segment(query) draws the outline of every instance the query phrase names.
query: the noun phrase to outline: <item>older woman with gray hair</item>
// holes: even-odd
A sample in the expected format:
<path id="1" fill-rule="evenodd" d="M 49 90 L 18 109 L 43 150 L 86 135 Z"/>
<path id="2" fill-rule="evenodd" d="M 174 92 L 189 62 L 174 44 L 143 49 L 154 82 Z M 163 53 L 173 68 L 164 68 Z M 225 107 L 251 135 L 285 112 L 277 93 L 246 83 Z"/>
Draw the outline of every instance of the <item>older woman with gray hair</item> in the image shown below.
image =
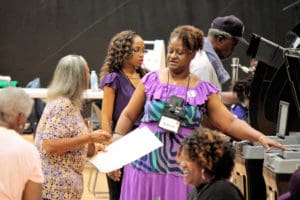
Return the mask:
<path id="1" fill-rule="evenodd" d="M 110 139 L 111 135 L 100 130 L 93 131 L 89 131 L 81 114 L 83 94 L 85 89 L 87 89 L 89 81 L 89 68 L 84 58 L 78 55 L 68 55 L 60 59 L 57 66 L 51 83 L 48 90 L 48 94 L 47 103 L 37 128 L 35 142 L 41 154 L 43 171 L 45 175 L 45 182 L 43 185 L 43 199 L 65 199 L 80 200 L 83 192 L 83 176 L 82 174 L 89 148 L 94 149 L 93 143 L 104 143 Z M 93 155 L 94 151 L 90 153 Z"/>
<path id="2" fill-rule="evenodd" d="M 35 146 L 21 137 L 18 133 L 22 133 L 24 126 L 32 108 L 33 101 L 21 88 L 5 88 L 0 91 L 0 164 L 1 168 L 0 173 L 0 199 L 31 200 L 41 200 L 42 183 L 44 179 L 41 167 L 41 163 L 38 151 Z"/>

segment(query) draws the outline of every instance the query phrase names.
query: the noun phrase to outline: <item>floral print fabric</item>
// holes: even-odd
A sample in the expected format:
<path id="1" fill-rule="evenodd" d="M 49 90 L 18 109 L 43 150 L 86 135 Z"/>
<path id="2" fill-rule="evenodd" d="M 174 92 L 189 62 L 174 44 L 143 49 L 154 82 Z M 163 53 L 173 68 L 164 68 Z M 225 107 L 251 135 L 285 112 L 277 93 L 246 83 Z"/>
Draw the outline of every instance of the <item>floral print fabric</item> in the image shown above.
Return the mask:
<path id="1" fill-rule="evenodd" d="M 37 129 L 35 141 L 36 145 L 39 150 L 41 155 L 43 172 L 45 176 L 45 181 L 43 185 L 43 198 L 64 200 L 65 199 L 80 200 L 83 192 L 83 178 L 82 174 L 86 159 L 87 151 L 87 145 L 84 145 L 78 148 L 62 154 L 47 153 L 42 147 L 43 140 L 65 138 L 71 138 L 79 135 L 86 134 L 88 130 L 84 122 L 79 109 L 74 106 L 69 99 L 61 97 L 47 103 Z"/>

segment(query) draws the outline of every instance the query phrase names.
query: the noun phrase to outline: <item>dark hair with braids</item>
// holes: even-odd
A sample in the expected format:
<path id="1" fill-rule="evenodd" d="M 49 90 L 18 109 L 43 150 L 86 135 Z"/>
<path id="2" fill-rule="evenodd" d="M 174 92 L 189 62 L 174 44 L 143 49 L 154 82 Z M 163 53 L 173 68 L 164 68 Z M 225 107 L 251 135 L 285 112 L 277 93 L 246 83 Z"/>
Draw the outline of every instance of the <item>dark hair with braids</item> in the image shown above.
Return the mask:
<path id="1" fill-rule="evenodd" d="M 132 46 L 135 37 L 139 36 L 137 33 L 131 30 L 126 30 L 116 34 L 110 41 L 104 63 L 101 68 L 100 73 L 100 81 L 108 73 L 120 71 L 125 60 L 129 59 L 132 54 Z M 141 76 L 145 75 L 146 71 L 142 70 L 144 69 L 136 69 L 136 70 Z"/>
<path id="2" fill-rule="evenodd" d="M 249 99 L 250 97 L 251 84 L 252 84 L 253 77 L 254 76 L 250 75 L 246 78 L 241 80 L 236 81 L 234 85 L 232 91 L 236 93 L 239 101 L 244 103 L 245 99 Z"/>
<path id="3" fill-rule="evenodd" d="M 220 132 L 215 131 L 205 128 L 199 128 L 194 130 L 194 134 L 185 138 L 182 142 L 177 154 L 178 157 L 184 149 L 188 154 L 190 159 L 198 163 L 199 167 L 203 168 L 207 174 L 208 174 L 215 180 L 224 179 L 228 179 L 231 175 L 234 166 L 235 152 L 230 142 L 226 141 L 220 136 Z"/>
<path id="4" fill-rule="evenodd" d="M 183 45 L 187 50 L 195 52 L 196 51 L 203 48 L 203 41 L 204 35 L 203 31 L 193 26 L 189 25 L 183 25 L 177 27 L 171 32 L 170 36 L 170 40 L 175 37 L 182 40 L 183 44 Z"/>

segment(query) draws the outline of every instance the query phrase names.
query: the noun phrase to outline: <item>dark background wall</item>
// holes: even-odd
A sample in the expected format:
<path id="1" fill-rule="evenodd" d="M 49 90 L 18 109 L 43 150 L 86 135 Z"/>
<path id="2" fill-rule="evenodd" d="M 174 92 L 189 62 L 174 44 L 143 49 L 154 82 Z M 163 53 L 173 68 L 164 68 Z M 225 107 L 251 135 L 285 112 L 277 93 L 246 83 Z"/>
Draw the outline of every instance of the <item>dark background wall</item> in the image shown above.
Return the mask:
<path id="1" fill-rule="evenodd" d="M 233 14 L 242 19 L 245 25 L 245 38 L 249 40 L 252 32 L 256 33 L 278 44 L 285 46 L 285 35 L 287 31 L 293 28 L 300 19 L 299 5 L 282 12 L 283 8 L 297 1 L 293 0 L 174 0 L 28 0 L 24 1 L 16 0 L 0 0 L 1 4 L 0 11 L 0 75 L 10 75 L 14 80 L 18 80 L 20 86 L 24 86 L 35 77 L 40 77 L 44 88 L 48 85 L 59 58 L 67 54 L 74 53 L 83 55 L 87 60 L 91 68 L 99 72 L 104 58 L 109 41 L 113 35 L 120 31 L 127 29 L 135 30 L 146 40 L 164 39 L 166 46 L 169 34 L 176 25 L 191 24 L 200 28 L 206 33 L 211 21 L 217 16 Z M 240 63 L 246 65 L 250 62 L 246 54 L 247 47 L 239 44 L 233 55 L 240 57 Z M 230 73 L 230 59 L 223 62 Z"/>

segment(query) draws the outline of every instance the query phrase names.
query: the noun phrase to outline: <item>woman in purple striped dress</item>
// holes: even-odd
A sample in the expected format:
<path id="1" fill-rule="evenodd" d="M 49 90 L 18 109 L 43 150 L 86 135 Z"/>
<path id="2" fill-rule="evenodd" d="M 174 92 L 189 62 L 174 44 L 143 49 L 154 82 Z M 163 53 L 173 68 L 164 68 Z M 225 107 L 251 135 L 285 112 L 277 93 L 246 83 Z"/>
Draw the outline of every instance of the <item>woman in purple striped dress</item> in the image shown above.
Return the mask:
<path id="1" fill-rule="evenodd" d="M 127 106 L 124 109 L 116 125 L 115 132 L 121 134 L 125 134 L 129 132 L 138 118 L 142 115 L 140 122 L 139 127 L 148 127 L 159 140 L 163 143 L 162 147 L 146 155 L 126 166 L 124 170 L 120 200 L 186 200 L 192 188 L 184 184 L 182 180 L 183 173 L 176 161 L 176 154 L 182 140 L 187 136 L 192 134 L 194 128 L 199 126 L 203 122 L 221 130 L 225 133 L 237 139 L 245 139 L 253 141 L 260 141 L 263 146 L 268 149 L 272 146 L 284 148 L 274 141 L 266 137 L 258 131 L 252 128 L 246 123 L 234 117 L 219 99 L 217 88 L 208 82 L 199 80 L 196 76 L 190 73 L 189 65 L 198 50 L 202 49 L 203 45 L 203 32 L 192 26 L 186 25 L 175 28 L 172 32 L 170 36 L 167 53 L 167 68 L 162 69 L 148 73 L 143 77 L 141 82 L 137 87 Z"/>

